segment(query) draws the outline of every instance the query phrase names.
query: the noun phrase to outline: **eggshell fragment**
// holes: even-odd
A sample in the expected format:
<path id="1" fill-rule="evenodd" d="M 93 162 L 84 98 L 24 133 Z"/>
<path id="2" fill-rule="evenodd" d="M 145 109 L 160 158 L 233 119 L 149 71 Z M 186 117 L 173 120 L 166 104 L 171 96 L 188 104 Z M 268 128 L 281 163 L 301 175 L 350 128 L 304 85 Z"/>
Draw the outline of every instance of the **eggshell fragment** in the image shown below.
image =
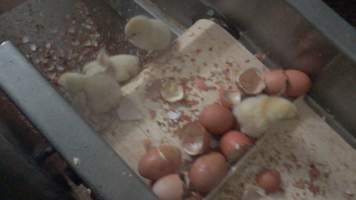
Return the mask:
<path id="1" fill-rule="evenodd" d="M 189 172 L 189 176 L 191 183 L 192 187 L 196 190 L 202 193 L 207 193 L 216 187 L 222 180 L 226 175 L 228 171 L 229 166 L 224 157 L 224 156 L 217 152 L 213 152 L 206 155 L 199 157 L 193 164 Z"/>
<path id="2" fill-rule="evenodd" d="M 274 95 L 284 94 L 287 87 L 288 79 L 288 78 L 284 72 L 283 70 L 274 70 L 272 71 L 268 71 L 263 74 L 264 80 L 266 84 L 266 86 L 265 90 L 267 94 Z"/>
<path id="3" fill-rule="evenodd" d="M 203 109 L 199 116 L 199 121 L 210 133 L 218 135 L 224 134 L 226 132 L 231 129 L 235 122 L 232 112 L 223 106 L 215 103 L 207 106 Z"/>
<path id="4" fill-rule="evenodd" d="M 170 174 L 172 175 L 168 175 L 161 178 L 155 182 L 152 188 L 153 193 L 160 199 L 158 200 L 181 200 L 183 199 L 184 189 L 184 184 L 180 177 L 176 174 Z"/>
<path id="5" fill-rule="evenodd" d="M 210 136 L 209 134 L 202 125 L 198 122 L 191 122 L 184 126 L 181 133 L 181 139 L 183 150 L 189 155 L 195 156 L 205 152 L 209 149 L 210 143 Z"/>
<path id="6" fill-rule="evenodd" d="M 255 95 L 260 93 L 264 90 L 266 86 L 261 74 L 261 72 L 256 68 L 247 68 L 249 69 L 245 69 L 239 73 L 236 80 L 239 87 L 247 94 Z"/>
<path id="7" fill-rule="evenodd" d="M 285 73 L 287 75 L 288 79 L 288 84 L 286 92 L 286 95 L 290 97 L 298 97 L 303 95 L 307 93 L 311 87 L 311 81 L 307 74 L 306 74 L 303 72 L 296 70 L 286 70 Z"/>
<path id="8" fill-rule="evenodd" d="M 219 92 L 219 101 L 221 105 L 231 110 L 233 107 L 241 103 L 242 97 L 242 92 L 239 90 L 228 91 L 226 90 L 220 89 Z"/>
<path id="9" fill-rule="evenodd" d="M 161 85 L 160 92 L 161 96 L 165 101 L 170 102 L 176 102 L 182 100 L 184 97 L 184 91 L 183 87 L 180 84 L 173 80 L 164 80 Z"/>

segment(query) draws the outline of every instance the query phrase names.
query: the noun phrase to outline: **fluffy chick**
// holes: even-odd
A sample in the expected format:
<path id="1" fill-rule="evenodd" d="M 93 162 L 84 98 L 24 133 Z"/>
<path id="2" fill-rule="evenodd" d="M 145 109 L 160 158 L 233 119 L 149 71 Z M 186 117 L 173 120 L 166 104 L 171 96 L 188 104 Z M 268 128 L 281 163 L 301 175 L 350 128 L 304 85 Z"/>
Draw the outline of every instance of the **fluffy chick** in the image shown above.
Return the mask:
<path id="1" fill-rule="evenodd" d="M 121 55 L 117 55 L 113 56 L 110 57 L 110 61 L 112 64 L 114 76 L 117 81 L 121 83 L 127 81 L 138 74 L 141 68 L 140 64 L 139 59 L 137 56 L 122 54 Z"/>
<path id="2" fill-rule="evenodd" d="M 147 17 L 143 16 L 135 16 L 129 20 L 125 27 L 125 32 L 126 36 L 132 44 L 139 48 L 149 51 L 155 50 L 159 50 L 167 48 L 171 42 L 172 36 L 170 31 L 166 24 L 159 20 L 155 19 L 151 19 Z"/>
<path id="3" fill-rule="evenodd" d="M 122 54 L 120 55 L 108 56 L 105 51 L 100 51 L 96 60 L 87 64 L 83 67 L 83 71 L 86 75 L 90 76 L 104 71 L 111 75 L 120 83 L 127 81 L 138 74 L 141 68 L 140 62 L 138 57 L 133 55 Z"/>
<path id="4" fill-rule="evenodd" d="M 117 107 L 119 104 L 122 96 L 121 87 L 113 77 L 104 72 L 99 72 L 85 79 L 83 88 L 87 98 L 87 103 L 89 107 L 93 112 L 97 114 L 109 112 L 111 110 Z"/>
<path id="5" fill-rule="evenodd" d="M 84 85 L 83 82 L 85 78 L 85 76 L 79 73 L 71 72 L 66 72 L 59 77 L 58 82 L 59 85 L 72 95 L 76 94 L 83 90 Z"/>
<path id="6" fill-rule="evenodd" d="M 95 74 L 101 72 L 103 72 L 107 69 L 104 66 L 97 61 L 95 61 L 97 60 L 93 61 L 85 65 L 82 70 L 85 75 L 90 76 L 94 75 Z"/>
<path id="7" fill-rule="evenodd" d="M 264 95 L 260 95 L 255 97 L 251 97 L 246 99 L 233 109 L 233 114 L 237 119 L 241 127 L 241 130 L 248 135 L 255 138 L 259 138 L 264 132 L 266 132 L 271 125 L 282 120 L 292 119 L 297 116 L 297 109 L 295 105 L 291 102 L 281 97 L 273 97 Z"/>

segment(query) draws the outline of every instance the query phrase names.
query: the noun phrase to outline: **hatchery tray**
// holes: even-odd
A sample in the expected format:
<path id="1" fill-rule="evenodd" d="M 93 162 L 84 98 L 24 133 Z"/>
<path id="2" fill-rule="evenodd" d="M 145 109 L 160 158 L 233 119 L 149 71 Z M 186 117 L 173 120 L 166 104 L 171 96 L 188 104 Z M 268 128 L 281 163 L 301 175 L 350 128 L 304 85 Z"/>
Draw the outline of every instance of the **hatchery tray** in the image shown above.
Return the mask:
<path id="1" fill-rule="evenodd" d="M 122 87 L 126 100 L 130 101 L 133 112 L 139 112 L 142 116 L 141 120 L 130 121 L 122 120 L 114 116 L 95 116 L 93 121 L 94 125 L 115 150 L 136 173 L 138 161 L 145 151 L 143 141 L 148 139 L 155 144 L 168 143 L 180 146 L 176 131 L 186 123 L 196 119 L 203 106 L 218 101 L 218 89 L 236 89 L 235 78 L 237 73 L 244 68 L 256 67 L 262 70 L 268 69 L 240 43 L 222 28 L 210 20 L 199 20 L 181 36 L 176 40 L 170 50 L 163 52 L 145 65 L 145 69 L 132 81 Z M 207 197 L 213 199 L 240 199 L 245 187 L 250 184 L 254 184 L 255 174 L 263 168 L 271 168 L 278 169 L 282 174 L 284 192 L 277 194 L 273 199 L 352 199 L 356 193 L 356 172 L 353 168 L 356 164 L 356 152 L 307 105 L 303 99 L 298 99 L 296 103 L 299 109 L 299 120 L 277 130 L 268 133 L 258 141 L 255 147 L 235 166 L 231 168 L 229 176 L 219 188 Z M 174 79 L 184 86 L 186 97 L 184 101 L 177 103 L 167 103 L 160 98 L 159 91 L 160 82 L 166 79 Z M 196 80 L 204 81 L 206 88 L 196 87 Z"/>

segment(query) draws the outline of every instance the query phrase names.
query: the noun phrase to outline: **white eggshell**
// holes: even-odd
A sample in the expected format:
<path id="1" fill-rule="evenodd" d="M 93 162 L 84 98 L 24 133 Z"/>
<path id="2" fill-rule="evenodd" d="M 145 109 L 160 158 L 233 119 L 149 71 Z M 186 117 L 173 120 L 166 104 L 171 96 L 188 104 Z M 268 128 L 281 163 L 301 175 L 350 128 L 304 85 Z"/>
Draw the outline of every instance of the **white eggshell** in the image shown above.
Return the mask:
<path id="1" fill-rule="evenodd" d="M 161 85 L 160 91 L 161 97 L 165 100 L 169 102 L 176 102 L 182 100 L 184 97 L 184 90 L 182 85 L 173 80 L 165 80 Z"/>

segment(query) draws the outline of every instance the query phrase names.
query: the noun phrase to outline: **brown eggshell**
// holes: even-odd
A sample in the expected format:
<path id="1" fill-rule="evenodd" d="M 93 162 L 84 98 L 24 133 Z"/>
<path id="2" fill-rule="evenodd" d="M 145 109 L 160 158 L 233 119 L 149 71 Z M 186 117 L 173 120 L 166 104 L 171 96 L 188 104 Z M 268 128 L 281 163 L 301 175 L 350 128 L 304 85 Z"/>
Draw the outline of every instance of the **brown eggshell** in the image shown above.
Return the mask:
<path id="1" fill-rule="evenodd" d="M 228 133 L 224 134 L 224 135 L 220 141 L 220 149 L 221 151 L 230 162 L 233 162 L 237 160 L 242 157 L 247 150 L 253 145 L 253 142 L 249 137 L 242 133 L 238 131 L 229 131 Z"/>
<path id="2" fill-rule="evenodd" d="M 181 134 L 182 134 L 181 139 L 183 150 L 188 154 L 193 156 L 198 155 L 205 152 L 209 149 L 210 145 L 210 135 L 202 125 L 198 122 L 193 122 L 186 124 L 183 128 Z"/>
<path id="3" fill-rule="evenodd" d="M 160 199 L 158 200 L 181 200 L 183 199 L 184 189 L 184 183 L 180 178 L 178 174 L 170 174 L 172 175 L 168 175 L 161 178 L 155 182 L 152 188 L 153 193 Z"/>
<path id="4" fill-rule="evenodd" d="M 210 133 L 218 135 L 224 134 L 226 132 L 231 129 L 234 124 L 235 119 L 231 111 L 224 107 L 224 106 L 217 104 L 213 104 L 206 106 L 200 114 L 199 119 L 199 121 Z"/>
<path id="5" fill-rule="evenodd" d="M 277 192 L 281 190 L 281 177 L 279 172 L 275 170 L 262 170 L 256 177 L 256 184 L 260 187 L 266 191 L 266 193 L 273 193 Z"/>
<path id="6" fill-rule="evenodd" d="M 241 103 L 242 97 L 242 92 L 239 90 L 228 91 L 223 89 L 219 89 L 219 103 L 223 106 L 230 110 L 232 110 L 233 106 L 235 106 Z"/>
<path id="7" fill-rule="evenodd" d="M 164 156 L 167 160 L 169 160 L 175 164 L 173 165 L 179 166 L 181 164 L 182 160 L 182 156 L 180 151 L 177 147 L 167 144 L 163 144 L 159 146 L 160 151 Z"/>
<path id="8" fill-rule="evenodd" d="M 173 146 L 169 145 L 161 145 L 160 147 L 156 148 L 149 149 L 145 155 L 140 159 L 138 166 L 138 171 L 140 175 L 148 179 L 152 180 L 156 180 L 166 175 L 174 173 L 177 171 L 181 163 L 181 154 L 177 148 Z"/>
<path id="9" fill-rule="evenodd" d="M 285 91 L 287 87 L 288 78 L 284 72 L 283 70 L 272 70 L 274 71 L 269 71 L 264 73 L 263 77 L 266 84 L 266 88 L 265 89 L 266 93 L 272 95 L 283 94 Z"/>
<path id="10" fill-rule="evenodd" d="M 192 187 L 196 190 L 202 193 L 207 193 L 216 187 L 226 175 L 228 171 L 229 166 L 222 154 L 215 152 L 213 152 L 206 155 L 199 157 L 193 164 L 189 172 L 189 176 Z"/>
<path id="11" fill-rule="evenodd" d="M 311 81 L 307 74 L 306 74 L 303 72 L 296 70 L 286 70 L 285 73 L 287 75 L 288 79 L 288 83 L 286 93 L 287 96 L 292 97 L 298 97 L 303 95 L 308 92 L 311 87 Z"/>
<path id="12" fill-rule="evenodd" d="M 260 93 L 265 89 L 266 85 L 264 81 L 260 71 L 256 68 L 247 68 L 249 69 L 244 69 L 243 71 L 239 73 L 236 80 L 238 85 L 246 94 L 255 95 Z"/>

